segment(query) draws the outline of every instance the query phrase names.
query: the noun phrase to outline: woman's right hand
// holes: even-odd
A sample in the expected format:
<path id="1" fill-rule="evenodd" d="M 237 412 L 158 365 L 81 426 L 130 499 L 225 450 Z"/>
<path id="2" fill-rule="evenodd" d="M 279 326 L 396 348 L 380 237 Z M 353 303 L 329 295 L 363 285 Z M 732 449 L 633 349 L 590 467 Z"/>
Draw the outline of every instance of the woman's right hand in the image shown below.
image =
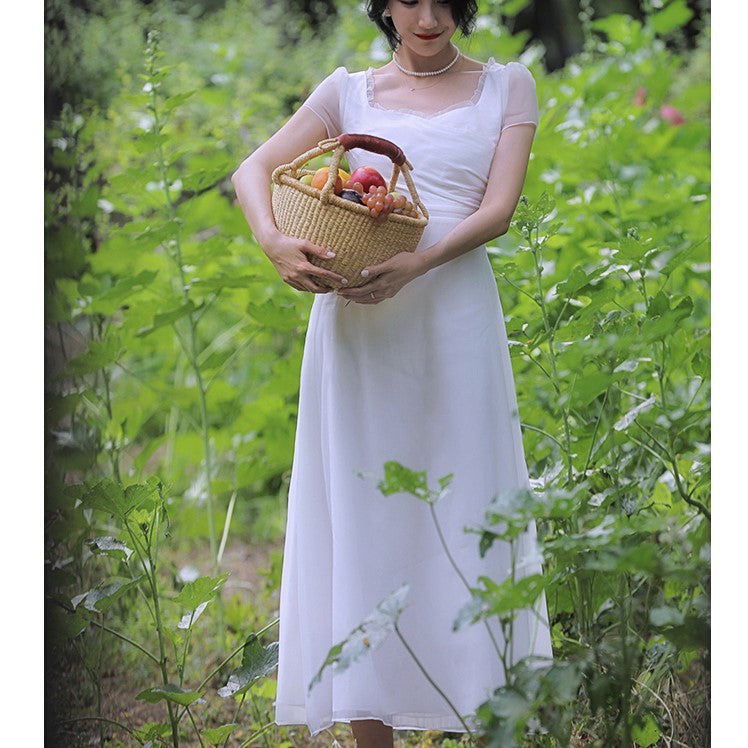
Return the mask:
<path id="1" fill-rule="evenodd" d="M 266 243 L 263 249 L 284 282 L 297 290 L 315 293 L 327 293 L 332 290 L 325 280 L 345 284 L 349 282 L 344 277 L 328 269 L 314 265 L 308 259 L 312 256 L 326 260 L 331 259 L 335 255 L 321 247 L 303 239 L 298 239 L 279 233 L 274 236 L 272 241 Z"/>

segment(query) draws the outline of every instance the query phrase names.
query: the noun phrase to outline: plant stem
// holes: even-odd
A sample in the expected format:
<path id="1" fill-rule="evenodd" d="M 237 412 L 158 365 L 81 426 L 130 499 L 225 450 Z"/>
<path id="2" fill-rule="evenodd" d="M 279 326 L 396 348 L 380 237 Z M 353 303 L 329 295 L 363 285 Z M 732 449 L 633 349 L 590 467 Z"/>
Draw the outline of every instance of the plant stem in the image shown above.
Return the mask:
<path id="1" fill-rule="evenodd" d="M 564 445 L 559 439 L 543 429 L 526 423 L 522 423 L 520 427 L 531 430 L 544 435 L 556 443 L 559 447 L 564 448 Z"/>
<path id="2" fill-rule="evenodd" d="M 554 344 L 554 329 L 551 327 L 543 292 L 542 277 L 542 245 L 537 236 L 537 229 L 534 241 L 532 235 L 532 230 L 528 229 L 526 233 L 531 250 L 534 262 L 539 304 L 541 309 L 544 327 L 548 340 L 548 350 L 551 367 L 551 379 L 555 390 L 560 396 L 561 390 L 560 379 L 558 374 Z M 573 481 L 573 469 L 571 451 L 571 433 L 568 418 L 568 413 L 561 407 L 561 414 L 563 422 L 566 445 L 565 452 L 567 467 L 567 485 L 571 485 Z"/>
<path id="3" fill-rule="evenodd" d="M 595 438 L 600 424 L 610 389 L 610 385 L 606 389 L 605 393 L 595 425 L 590 442 L 590 447 L 582 474 L 585 475 L 588 468 L 593 454 Z"/>
<path id="4" fill-rule="evenodd" d="M 450 551 L 445 539 L 439 522 L 436 513 L 434 500 L 428 502 L 432 517 L 441 544 L 451 565 L 468 591 L 472 596 L 472 590 L 467 580 L 454 559 Z M 499 646 L 487 621 L 483 618 L 483 623 L 486 629 L 497 654 L 500 654 Z"/>
<path id="5" fill-rule="evenodd" d="M 146 543 L 145 556 L 141 545 L 132 531 L 129 521 L 125 518 L 125 525 L 138 554 L 151 590 L 153 605 L 152 614 L 157 633 L 159 648 L 159 663 L 163 685 L 168 685 L 169 681 L 166 665 L 167 660 L 162 622 L 161 618 L 159 596 L 156 577 L 156 571 L 151 554 L 150 543 Z M 178 725 L 171 702 L 167 701 L 167 707 L 172 733 L 173 747 L 178 748 L 179 740 Z M 154 511 L 154 522 L 158 519 L 158 506 Z M 146 557 L 149 562 L 146 564 Z"/>
<path id="6" fill-rule="evenodd" d="M 623 746 L 631 746 L 630 702 L 631 696 L 631 671 L 630 655 L 628 645 L 628 633 L 629 619 L 627 602 L 629 598 L 628 583 L 628 573 L 620 576 L 619 591 L 619 602 L 621 617 L 621 642 L 623 665 L 623 672 L 622 683 L 623 687 L 621 712 L 623 720 Z"/>
<path id="7" fill-rule="evenodd" d="M 396 622 L 394 622 L 394 629 L 397 635 L 414 661 L 428 681 L 432 686 L 442 697 L 463 726 L 472 739 L 473 733 L 456 708 L 446 695 L 433 680 L 411 648 L 403 636 Z"/>
<path id="8" fill-rule="evenodd" d="M 96 717 L 92 716 L 90 717 L 82 717 L 66 719 L 56 723 L 59 725 L 71 724 L 88 721 L 97 721 L 113 725 L 125 731 L 135 739 L 142 746 L 143 742 L 132 729 L 125 725 L 114 720 L 102 717 Z"/>
<path id="9" fill-rule="evenodd" d="M 230 654 L 205 677 L 199 685 L 196 690 L 201 691 L 206 684 L 232 659 L 244 649 L 246 645 L 246 640 Z M 280 619 L 276 618 L 255 634 L 258 638 L 267 630 L 278 623 Z M 180 721 L 184 715 L 184 709 L 177 719 Z"/>
<path id="10" fill-rule="evenodd" d="M 143 646 L 119 632 L 110 628 L 92 618 L 91 623 L 96 626 L 122 640 L 139 650 L 156 664 L 159 665 L 159 659 Z"/>
<path id="11" fill-rule="evenodd" d="M 271 728 L 276 724 L 274 722 L 270 722 L 251 735 L 238 747 L 241 748 L 245 748 L 258 738 L 262 736 Z"/>
<path id="12" fill-rule="evenodd" d="M 253 714 L 259 725 L 262 716 L 253 697 L 252 693 L 248 693 Z M 268 742 L 267 735 L 263 732 L 262 738 L 266 748 L 271 748 Z"/>
<path id="13" fill-rule="evenodd" d="M 709 509 L 697 499 L 693 499 L 690 494 L 683 485 L 678 467 L 676 458 L 667 447 L 660 442 L 651 432 L 635 419 L 634 422 L 657 445 L 665 454 L 667 458 L 667 462 L 661 457 L 662 461 L 670 470 L 673 475 L 676 486 L 679 494 L 684 501 L 695 508 L 701 513 L 711 522 L 711 515 Z"/>
<path id="14" fill-rule="evenodd" d="M 242 695 L 233 717 L 232 722 L 236 723 L 240 712 L 242 707 L 245 702 L 246 698 L 246 690 Z M 229 735 L 224 742 L 224 748 L 228 748 Z"/>
<path id="15" fill-rule="evenodd" d="M 201 748 L 205 748 L 205 745 L 203 741 L 199 730 L 194 719 L 194 717 L 189 707 L 186 707 L 186 710 L 194 729 L 199 741 Z"/>
<path id="16" fill-rule="evenodd" d="M 194 373 L 197 385 L 201 418 L 201 429 L 207 489 L 206 493 L 209 539 L 212 563 L 212 573 L 218 576 L 219 570 L 212 487 L 213 470 L 210 443 L 206 389 L 198 359 L 197 348 L 197 319 L 193 310 L 186 316 L 189 324 L 189 344 L 184 347 Z M 159 139 L 156 146 L 158 166 L 160 171 L 167 211 L 170 220 L 176 222 L 178 217 L 176 208 L 171 196 L 167 162 L 162 141 Z M 176 264 L 183 296 L 186 302 L 190 300 L 183 264 L 180 232 L 176 230 L 174 241 L 174 260 Z M 152 85 L 150 93 L 151 105 L 154 121 L 153 130 L 159 134 L 163 131 L 163 126 L 159 113 L 158 85 Z M 218 637 L 223 647 L 225 641 L 225 631 L 222 599 L 220 591 L 217 595 L 217 605 L 219 613 Z M 155 77 L 155 55 L 150 55 L 148 62 L 150 79 Z M 177 333 L 176 324 L 172 326 Z"/>

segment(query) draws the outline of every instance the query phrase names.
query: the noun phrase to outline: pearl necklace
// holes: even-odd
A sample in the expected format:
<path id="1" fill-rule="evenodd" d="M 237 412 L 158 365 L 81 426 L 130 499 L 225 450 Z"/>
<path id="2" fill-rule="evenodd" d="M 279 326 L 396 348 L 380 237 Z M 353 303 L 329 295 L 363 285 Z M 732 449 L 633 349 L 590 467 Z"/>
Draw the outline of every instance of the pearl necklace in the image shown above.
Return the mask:
<path id="1" fill-rule="evenodd" d="M 398 69 L 404 73 L 411 76 L 420 77 L 434 76 L 439 75 L 447 71 L 457 62 L 461 55 L 461 54 L 458 48 L 456 54 L 452 61 L 447 65 L 439 70 L 423 72 L 412 71 L 404 68 L 398 61 L 393 51 L 393 61 Z"/>

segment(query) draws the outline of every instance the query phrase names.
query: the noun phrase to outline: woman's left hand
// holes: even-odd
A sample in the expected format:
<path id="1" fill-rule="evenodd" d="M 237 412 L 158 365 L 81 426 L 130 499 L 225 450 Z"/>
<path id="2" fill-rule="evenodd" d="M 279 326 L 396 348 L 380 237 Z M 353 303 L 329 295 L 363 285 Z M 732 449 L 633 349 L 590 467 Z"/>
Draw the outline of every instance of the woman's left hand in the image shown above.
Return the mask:
<path id="1" fill-rule="evenodd" d="M 368 278 L 367 282 L 361 286 L 354 288 L 341 288 L 336 292 L 340 297 L 363 304 L 375 304 L 392 297 L 406 284 L 423 273 L 428 269 L 419 253 L 413 252 L 402 252 L 379 264 L 362 269 L 362 274 Z"/>

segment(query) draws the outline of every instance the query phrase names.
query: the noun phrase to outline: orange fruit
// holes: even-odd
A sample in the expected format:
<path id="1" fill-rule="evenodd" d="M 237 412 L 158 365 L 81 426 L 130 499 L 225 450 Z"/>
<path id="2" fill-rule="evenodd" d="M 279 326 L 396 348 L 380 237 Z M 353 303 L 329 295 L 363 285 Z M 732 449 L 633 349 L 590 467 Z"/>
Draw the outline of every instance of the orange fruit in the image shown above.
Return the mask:
<path id="1" fill-rule="evenodd" d="M 315 173 L 312 179 L 311 186 L 321 190 L 327 182 L 329 171 L 329 167 L 320 167 Z M 343 182 L 339 175 L 334 188 L 335 195 L 343 191 Z"/>

